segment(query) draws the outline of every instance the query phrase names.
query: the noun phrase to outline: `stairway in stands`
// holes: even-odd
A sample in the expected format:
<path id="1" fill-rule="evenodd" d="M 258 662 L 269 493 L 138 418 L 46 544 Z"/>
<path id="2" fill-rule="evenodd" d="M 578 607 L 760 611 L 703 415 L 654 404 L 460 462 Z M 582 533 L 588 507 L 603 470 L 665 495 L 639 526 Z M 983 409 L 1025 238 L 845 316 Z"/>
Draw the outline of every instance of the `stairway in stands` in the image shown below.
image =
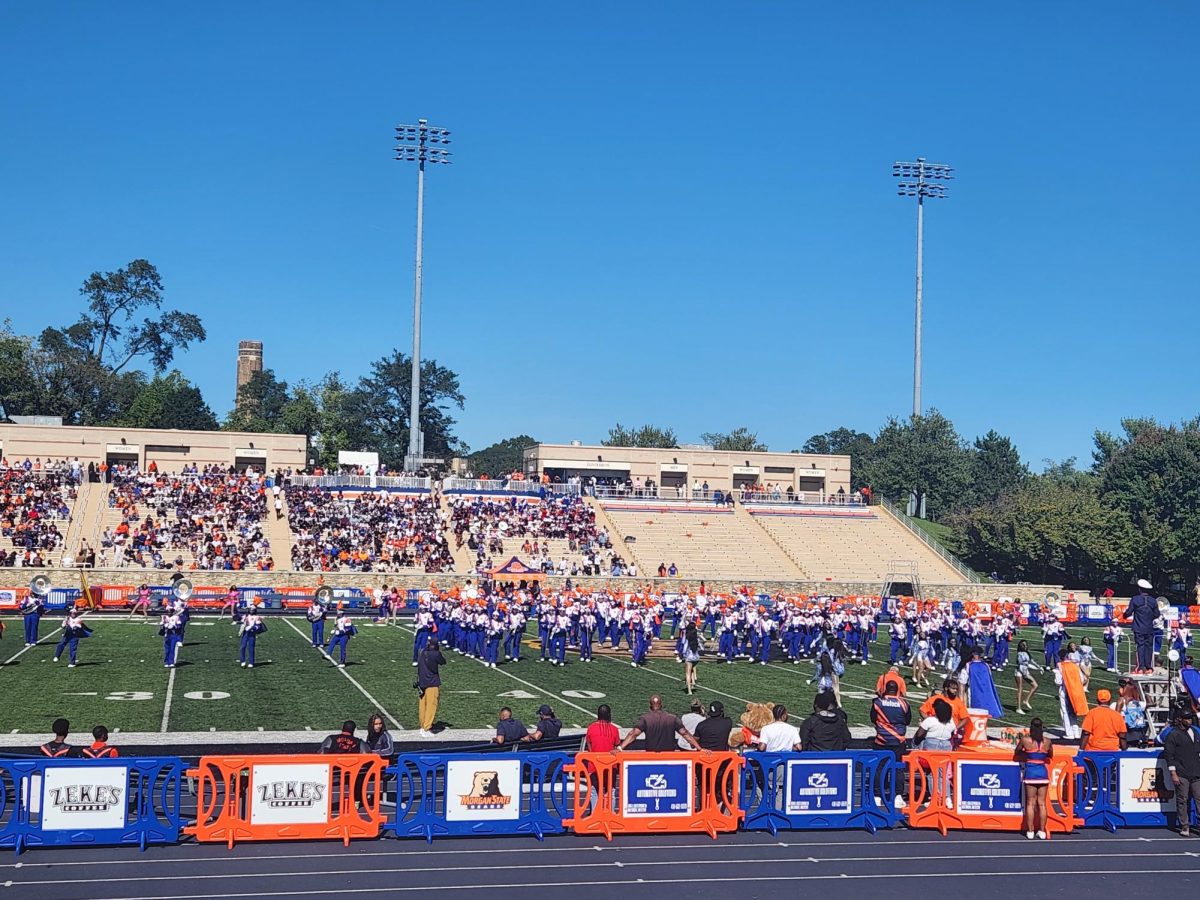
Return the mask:
<path id="1" fill-rule="evenodd" d="M 276 569 L 289 569 L 293 566 L 291 553 L 294 540 L 288 515 L 288 503 L 285 491 L 280 495 L 283 501 L 283 518 L 277 518 L 274 509 L 274 498 L 268 490 L 267 501 L 267 510 L 264 530 L 271 547 L 271 554 Z"/>

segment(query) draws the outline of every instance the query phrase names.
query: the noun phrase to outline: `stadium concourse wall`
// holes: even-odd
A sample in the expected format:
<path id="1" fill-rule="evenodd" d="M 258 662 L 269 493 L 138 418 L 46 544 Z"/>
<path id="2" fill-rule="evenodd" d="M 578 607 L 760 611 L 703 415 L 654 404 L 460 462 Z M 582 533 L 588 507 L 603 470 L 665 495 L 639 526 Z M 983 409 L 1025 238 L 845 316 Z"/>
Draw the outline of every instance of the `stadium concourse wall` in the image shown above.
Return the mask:
<path id="1" fill-rule="evenodd" d="M 458 573 L 415 574 L 363 573 L 346 572 L 330 573 L 283 570 L 264 572 L 252 570 L 196 570 L 183 573 L 197 584 L 234 585 L 241 587 L 314 587 L 320 582 L 336 588 L 378 588 L 386 584 L 404 590 L 424 590 L 432 584 L 444 589 L 463 584 L 469 579 L 478 581 L 478 576 Z M 707 579 L 705 585 L 708 593 L 730 593 L 745 585 L 751 585 L 758 593 L 819 596 L 880 596 L 884 586 L 882 582 L 857 581 L 853 582 L 759 580 L 747 575 L 739 578 Z M 1022 585 L 979 583 L 923 584 L 924 596 L 943 600 L 982 601 L 1004 598 L 1028 602 L 1041 601 L 1048 592 L 1055 592 L 1062 601 L 1090 603 L 1090 594 L 1085 591 L 1070 592 L 1057 585 Z M 654 589 L 696 591 L 699 580 L 683 578 L 625 578 L 577 577 L 568 580 L 577 588 L 636 592 L 649 585 Z M 169 581 L 171 571 L 137 568 L 86 569 L 87 582 L 92 585 L 116 585 L 161 584 Z M 80 587 L 80 570 L 64 568 L 20 568 L 0 571 L 0 589 L 25 587 L 35 575 L 45 574 L 55 587 L 76 588 Z M 568 579 L 548 575 L 543 582 L 544 589 L 560 589 Z"/>

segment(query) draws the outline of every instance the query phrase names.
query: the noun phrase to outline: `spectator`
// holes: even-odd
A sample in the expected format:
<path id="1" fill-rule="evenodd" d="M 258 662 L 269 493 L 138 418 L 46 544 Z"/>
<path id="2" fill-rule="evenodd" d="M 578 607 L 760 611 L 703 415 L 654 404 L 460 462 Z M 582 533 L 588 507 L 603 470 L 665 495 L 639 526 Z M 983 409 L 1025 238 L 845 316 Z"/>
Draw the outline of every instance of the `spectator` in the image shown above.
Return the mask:
<path id="1" fill-rule="evenodd" d="M 684 726 L 680 717 L 663 709 L 661 696 L 656 694 L 650 697 L 649 711 L 641 715 L 634 726 L 616 748 L 624 751 L 641 735 L 645 735 L 644 749 L 649 752 L 663 752 L 676 750 L 676 735 L 682 736 L 690 747 L 697 750 L 701 749 L 695 738 Z"/>
<path id="2" fill-rule="evenodd" d="M 1080 750 L 1086 750 L 1109 752 L 1122 751 L 1127 749 L 1126 733 L 1127 727 L 1124 717 L 1111 704 L 1111 692 L 1106 689 L 1099 689 L 1096 693 L 1097 705 L 1086 714 L 1081 725 L 1081 735 Z"/>
<path id="3" fill-rule="evenodd" d="M 347 720 L 343 724 L 340 732 L 332 734 L 326 737 L 320 746 L 319 752 L 323 754 L 357 754 L 370 752 L 368 744 L 355 736 L 356 724 L 353 720 Z"/>
<path id="4" fill-rule="evenodd" d="M 839 752 L 849 749 L 851 738 L 846 712 L 839 708 L 832 691 L 823 691 L 814 697 L 814 713 L 803 721 L 799 729 L 801 748 L 808 752 Z"/>
<path id="5" fill-rule="evenodd" d="M 923 750 L 944 751 L 952 749 L 952 742 L 957 729 L 953 720 L 953 712 L 949 703 L 944 698 L 936 698 L 933 703 L 934 715 L 924 718 L 920 723 L 913 739 L 915 745 Z"/>
<path id="6" fill-rule="evenodd" d="M 70 723 L 66 718 L 58 718 L 52 723 L 53 738 L 39 747 L 40 752 L 46 757 L 55 758 L 67 758 L 71 756 L 74 748 L 66 742 L 69 732 Z"/>
<path id="7" fill-rule="evenodd" d="M 117 749 L 107 744 L 109 733 L 108 729 L 102 725 L 96 725 L 92 731 L 93 743 L 88 747 L 82 748 L 81 756 L 90 759 L 97 759 L 116 758 L 119 754 Z"/>
<path id="8" fill-rule="evenodd" d="M 690 704 L 689 712 L 685 714 L 680 718 L 686 730 L 694 735 L 699 724 L 704 721 L 703 705 L 698 698 L 693 698 Z M 679 749 L 685 750 L 689 749 L 689 744 L 679 735 L 677 742 Z"/>
<path id="9" fill-rule="evenodd" d="M 447 663 L 436 640 L 431 640 L 425 647 L 418 660 L 418 683 L 420 735 L 424 737 L 432 736 L 432 729 L 436 719 L 439 700 L 441 682 L 439 668 Z"/>
<path id="10" fill-rule="evenodd" d="M 543 704 L 538 709 L 539 720 L 532 732 L 522 737 L 521 741 L 527 743 L 534 743 L 544 740 L 554 740 L 558 738 L 561 731 L 562 723 L 554 714 L 552 709 L 549 705 Z"/>
<path id="11" fill-rule="evenodd" d="M 727 751 L 729 747 L 729 736 L 733 727 L 733 721 L 726 715 L 722 701 L 712 701 L 708 708 L 708 717 L 697 725 L 695 735 L 701 749 L 712 751 Z"/>
<path id="12" fill-rule="evenodd" d="M 890 750 L 898 759 L 903 755 L 906 745 L 906 731 L 911 722 L 911 710 L 906 700 L 899 696 L 899 685 L 891 681 L 885 687 L 885 696 L 874 698 L 870 713 L 870 719 L 876 729 L 875 748 Z"/>
<path id="13" fill-rule="evenodd" d="M 385 760 L 390 760 L 394 752 L 394 742 L 387 728 L 383 716 L 377 712 L 371 715 L 368 721 L 366 743 L 367 751 L 378 755 Z"/>
<path id="14" fill-rule="evenodd" d="M 773 721 L 762 728 L 757 743 L 758 747 L 765 752 L 778 752 L 797 751 L 801 750 L 800 731 L 788 722 L 788 710 L 783 704 L 777 704 L 772 708 Z"/>
<path id="15" fill-rule="evenodd" d="M 1189 801 L 1194 801 L 1200 809 L 1200 729 L 1195 728 L 1195 713 L 1184 706 L 1178 710 L 1171 731 L 1165 738 L 1163 756 L 1168 768 L 1175 794 L 1179 833 L 1183 836 L 1190 836 Z"/>
<path id="16" fill-rule="evenodd" d="M 526 726 L 513 716 L 511 708 L 505 706 L 499 710 L 499 719 L 496 726 L 496 733 L 492 740 L 496 745 L 514 744 L 523 740 L 529 735 Z"/>
<path id="17" fill-rule="evenodd" d="M 597 718 L 588 728 L 585 735 L 584 748 L 591 752 L 610 752 L 616 748 L 620 741 L 619 730 L 611 723 L 611 710 L 608 704 L 601 704 L 597 709 Z"/>

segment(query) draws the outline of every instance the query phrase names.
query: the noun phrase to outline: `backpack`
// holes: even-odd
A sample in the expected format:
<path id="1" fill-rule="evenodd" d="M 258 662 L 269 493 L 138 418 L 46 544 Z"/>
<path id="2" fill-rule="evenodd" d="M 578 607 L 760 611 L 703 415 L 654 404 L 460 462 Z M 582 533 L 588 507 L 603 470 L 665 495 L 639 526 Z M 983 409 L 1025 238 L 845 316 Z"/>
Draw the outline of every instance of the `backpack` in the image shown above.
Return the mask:
<path id="1" fill-rule="evenodd" d="M 1131 701 L 1124 706 L 1123 713 L 1124 719 L 1127 729 L 1132 730 L 1141 730 L 1147 728 L 1147 718 L 1144 704 L 1137 701 Z"/>

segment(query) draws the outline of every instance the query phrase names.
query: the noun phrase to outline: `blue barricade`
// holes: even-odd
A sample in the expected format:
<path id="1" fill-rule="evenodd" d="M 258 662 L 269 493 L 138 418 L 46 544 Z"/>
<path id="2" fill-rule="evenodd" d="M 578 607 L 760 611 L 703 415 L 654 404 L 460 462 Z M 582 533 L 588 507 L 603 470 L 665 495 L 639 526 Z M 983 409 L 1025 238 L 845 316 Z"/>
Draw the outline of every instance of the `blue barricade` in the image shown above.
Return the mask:
<path id="1" fill-rule="evenodd" d="M 572 783 L 564 771 L 573 756 L 562 752 L 534 753 L 498 755 L 461 754 L 401 754 L 385 773 L 395 778 L 396 810 L 386 827 L 398 838 L 419 837 L 431 842 L 434 836 L 530 834 L 541 840 L 544 835 L 564 832 L 563 820 L 571 815 Z"/>
<path id="2" fill-rule="evenodd" d="M 178 843 L 183 824 L 180 809 L 183 762 L 178 758 L 137 758 L 94 759 L 0 759 L 0 847 L 11 847 L 19 853 L 28 847 L 62 846 L 136 845 L 144 849 L 150 843 Z"/>
<path id="3" fill-rule="evenodd" d="M 1085 827 L 1102 827 L 1112 832 L 1121 827 L 1162 826 L 1176 827 L 1175 789 L 1158 749 L 1117 752 L 1100 752 L 1084 751 L 1077 754 L 1076 761 L 1082 770 L 1076 777 L 1075 813 Z M 1193 807 L 1190 824 L 1200 824 L 1199 810 Z"/>
<path id="4" fill-rule="evenodd" d="M 78 588 L 52 588 L 49 593 L 46 599 L 46 605 L 47 609 L 62 610 L 74 607 L 76 603 L 82 595 L 82 590 Z"/>
<path id="5" fill-rule="evenodd" d="M 745 814 L 743 829 L 766 830 L 774 834 L 781 830 L 862 828 L 874 834 L 877 829 L 895 827 L 904 817 L 897 809 L 895 800 L 903 769 L 892 753 L 879 751 L 849 751 L 841 753 L 746 753 L 740 802 Z"/>

